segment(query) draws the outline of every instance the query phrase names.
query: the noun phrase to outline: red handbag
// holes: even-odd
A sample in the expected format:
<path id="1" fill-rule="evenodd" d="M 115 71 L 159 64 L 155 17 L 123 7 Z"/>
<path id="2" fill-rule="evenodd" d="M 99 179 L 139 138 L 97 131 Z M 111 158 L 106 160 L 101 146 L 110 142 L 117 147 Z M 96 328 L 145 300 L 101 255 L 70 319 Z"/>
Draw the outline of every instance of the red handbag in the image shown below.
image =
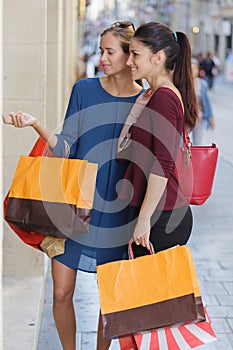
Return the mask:
<path id="1" fill-rule="evenodd" d="M 188 132 L 186 128 L 184 128 L 182 145 L 179 149 L 177 158 L 176 163 L 176 173 L 181 191 L 187 199 L 190 204 L 196 205 L 200 205 L 204 203 L 211 195 L 214 178 L 216 169 L 218 154 L 218 149 L 214 143 L 209 146 L 193 146 L 188 135 Z"/>

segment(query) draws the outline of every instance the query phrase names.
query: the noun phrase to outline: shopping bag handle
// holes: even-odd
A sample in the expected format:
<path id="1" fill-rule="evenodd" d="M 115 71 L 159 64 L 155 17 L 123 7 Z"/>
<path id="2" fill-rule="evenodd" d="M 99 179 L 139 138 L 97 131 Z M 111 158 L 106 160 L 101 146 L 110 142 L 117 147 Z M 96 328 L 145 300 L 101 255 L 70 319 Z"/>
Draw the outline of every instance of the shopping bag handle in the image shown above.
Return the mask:
<path id="1" fill-rule="evenodd" d="M 132 244 L 134 241 L 135 240 L 131 239 L 128 244 L 128 253 L 129 259 L 134 259 L 134 252 L 133 254 Z M 154 248 L 151 242 L 149 240 L 150 250 L 149 248 L 150 254 L 154 254 L 155 252 L 154 253 Z"/>

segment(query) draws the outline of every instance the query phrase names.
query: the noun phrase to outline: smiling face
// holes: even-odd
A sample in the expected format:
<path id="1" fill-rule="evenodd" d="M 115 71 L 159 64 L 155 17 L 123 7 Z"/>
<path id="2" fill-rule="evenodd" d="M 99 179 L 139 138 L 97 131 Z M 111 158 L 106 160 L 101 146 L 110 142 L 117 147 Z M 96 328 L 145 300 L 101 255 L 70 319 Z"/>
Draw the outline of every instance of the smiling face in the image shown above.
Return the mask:
<path id="1" fill-rule="evenodd" d="M 123 52 L 118 36 L 110 32 L 109 32 L 105 34 L 101 37 L 101 38 L 100 44 L 101 56 L 100 60 L 103 67 L 104 73 L 107 75 L 111 75 L 124 72 L 125 70 L 129 71 L 129 67 L 126 64 L 127 61 L 129 57 L 129 55 Z"/>
<path id="2" fill-rule="evenodd" d="M 131 41 L 130 46 L 130 56 L 127 62 L 127 65 L 129 65 L 131 69 L 133 79 L 135 80 L 140 79 L 144 79 L 143 78 L 148 80 L 152 74 L 155 66 L 154 63 L 154 55 L 149 48 L 141 43 L 140 42 L 140 41 L 135 38 L 134 37 Z"/>

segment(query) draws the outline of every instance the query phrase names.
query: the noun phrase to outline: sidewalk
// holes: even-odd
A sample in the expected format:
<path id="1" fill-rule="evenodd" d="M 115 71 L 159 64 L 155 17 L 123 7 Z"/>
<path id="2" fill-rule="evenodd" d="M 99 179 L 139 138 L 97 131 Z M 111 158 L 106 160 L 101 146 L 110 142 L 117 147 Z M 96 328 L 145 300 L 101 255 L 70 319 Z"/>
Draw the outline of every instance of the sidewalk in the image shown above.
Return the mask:
<path id="1" fill-rule="evenodd" d="M 223 83 L 221 76 L 216 82 L 215 90 L 210 95 L 216 118 L 216 130 L 207 136 L 221 147 L 220 154 L 212 196 L 202 207 L 192 207 L 194 218 L 194 226 L 191 238 L 189 242 L 195 263 L 203 297 L 212 321 L 213 327 L 218 337 L 216 342 L 199 347 L 204 350 L 233 350 L 233 226 L 233 188 L 232 184 L 233 174 L 233 155 L 229 149 L 231 142 L 231 130 L 233 130 L 233 119 L 231 115 L 233 108 L 232 102 L 233 86 Z M 77 317 L 77 350 L 95 350 L 96 335 L 99 307 L 96 279 L 92 274 L 78 273 L 76 290 L 74 298 Z M 48 271 L 45 299 L 38 345 L 38 350 L 61 350 L 52 315 L 52 287 L 50 271 Z M 111 350 L 119 349 L 118 342 L 113 340 Z"/>

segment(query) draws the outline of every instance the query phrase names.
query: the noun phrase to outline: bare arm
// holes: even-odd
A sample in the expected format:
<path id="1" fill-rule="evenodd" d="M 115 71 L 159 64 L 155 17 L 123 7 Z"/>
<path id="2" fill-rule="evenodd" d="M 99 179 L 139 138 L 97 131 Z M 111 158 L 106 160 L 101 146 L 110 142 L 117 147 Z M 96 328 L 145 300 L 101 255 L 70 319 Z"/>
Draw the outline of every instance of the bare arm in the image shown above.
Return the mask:
<path id="1" fill-rule="evenodd" d="M 136 244 L 140 245 L 140 244 L 150 250 L 149 242 L 150 228 L 151 230 L 150 220 L 163 194 L 167 184 L 167 178 L 150 173 L 146 193 L 140 210 L 137 223 L 134 231 L 133 238 Z"/>
<path id="2" fill-rule="evenodd" d="M 34 129 L 52 149 L 53 148 L 55 147 L 57 143 L 57 136 L 52 133 L 41 124 L 36 118 L 29 114 L 21 111 L 17 112 L 15 112 L 9 113 L 9 120 L 4 114 L 2 117 L 3 121 L 5 124 L 14 126 L 18 128 L 21 128 L 29 126 L 33 127 Z"/>

